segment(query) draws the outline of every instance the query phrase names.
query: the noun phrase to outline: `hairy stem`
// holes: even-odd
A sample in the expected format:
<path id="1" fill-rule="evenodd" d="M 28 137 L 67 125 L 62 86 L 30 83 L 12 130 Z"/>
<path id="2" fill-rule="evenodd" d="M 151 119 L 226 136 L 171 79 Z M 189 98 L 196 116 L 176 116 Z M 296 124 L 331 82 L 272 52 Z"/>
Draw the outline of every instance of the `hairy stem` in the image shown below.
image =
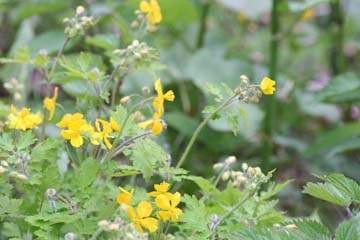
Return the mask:
<path id="1" fill-rule="evenodd" d="M 345 62 L 343 49 L 344 49 L 345 26 L 345 22 L 344 11 L 340 0 L 336 0 L 331 3 L 332 12 L 331 13 L 332 22 L 335 26 L 334 38 L 333 43 L 333 47 L 331 53 L 332 55 L 330 59 L 331 61 L 331 67 L 334 75 L 340 74 L 340 73 L 344 72 L 345 68 Z"/>
<path id="2" fill-rule="evenodd" d="M 275 124 L 275 116 L 276 106 L 275 95 L 270 95 L 272 96 L 267 97 L 265 105 L 265 116 L 263 129 L 264 137 L 263 135 L 262 152 L 262 165 L 263 169 L 268 170 L 270 167 L 270 158 L 273 152 L 273 144 L 272 137 L 273 131 Z M 278 69 L 277 70 L 278 61 L 278 53 L 279 31 L 279 4 L 281 0 L 273 0 L 272 4 L 271 21 L 271 37 L 270 48 L 269 71 L 269 77 L 276 80 Z"/>
<path id="3" fill-rule="evenodd" d="M 176 168 L 180 168 L 182 166 L 186 159 L 194 143 L 200 132 L 214 116 L 231 104 L 234 99 L 237 98 L 237 95 L 235 94 L 222 104 L 211 114 L 205 119 L 201 123 L 197 128 L 191 138 L 184 152 L 181 157 L 176 166 Z"/>
<path id="4" fill-rule="evenodd" d="M 136 140 L 147 136 L 151 134 L 152 132 L 151 130 L 142 133 L 138 135 L 128 139 L 124 141 L 116 147 L 111 156 L 112 159 L 114 157 L 121 153 L 124 147 Z"/>

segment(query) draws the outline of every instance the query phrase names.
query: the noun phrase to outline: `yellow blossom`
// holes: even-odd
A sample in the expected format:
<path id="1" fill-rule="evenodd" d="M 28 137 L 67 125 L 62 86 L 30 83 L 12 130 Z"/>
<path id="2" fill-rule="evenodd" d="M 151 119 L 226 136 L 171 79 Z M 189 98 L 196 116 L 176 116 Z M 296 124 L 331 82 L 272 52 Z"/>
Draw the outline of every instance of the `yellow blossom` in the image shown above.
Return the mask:
<path id="1" fill-rule="evenodd" d="M 141 201 L 138 205 L 136 211 L 130 206 L 128 206 L 128 214 L 130 218 L 130 219 L 140 233 L 143 233 L 143 227 L 147 229 L 151 232 L 155 232 L 158 228 L 158 223 L 157 219 L 148 216 L 152 215 L 151 214 L 153 209 L 150 203 L 150 202 L 145 201 Z"/>
<path id="2" fill-rule="evenodd" d="M 157 1 L 158 0 L 150 0 L 150 3 L 146 1 L 141 1 L 140 4 L 140 10 L 144 13 L 145 13 L 149 22 L 154 25 L 160 23 L 162 19 L 162 16 L 160 7 Z"/>
<path id="3" fill-rule="evenodd" d="M 112 148 L 112 144 L 110 142 L 108 138 L 113 137 L 109 135 L 113 132 L 113 131 L 110 123 L 104 120 L 100 119 L 96 119 L 95 125 L 96 127 L 97 132 L 95 132 L 91 135 L 96 139 L 91 142 L 95 145 L 101 144 L 99 142 L 99 141 L 103 141 L 108 149 L 110 149 Z"/>
<path id="4" fill-rule="evenodd" d="M 48 120 L 50 121 L 53 117 L 55 110 L 56 102 L 58 95 L 58 87 L 55 87 L 54 92 L 54 94 L 52 98 L 46 97 L 43 102 L 44 107 L 50 112 L 50 114 Z"/>
<path id="5" fill-rule="evenodd" d="M 120 125 L 119 125 L 113 117 L 110 117 L 110 124 L 113 130 L 116 131 L 120 131 L 121 129 Z"/>
<path id="6" fill-rule="evenodd" d="M 120 187 L 119 188 L 121 192 L 117 195 L 117 202 L 120 204 L 126 204 L 126 205 L 130 204 L 131 201 L 133 197 L 134 191 L 134 189 L 131 189 L 130 192 L 125 190 L 124 188 Z"/>
<path id="7" fill-rule="evenodd" d="M 163 115 L 164 111 L 164 100 L 170 101 L 174 101 L 175 96 L 173 91 L 171 90 L 167 91 L 164 95 L 163 92 L 162 87 L 160 79 L 157 79 L 155 82 L 155 89 L 157 93 L 157 97 L 155 98 L 153 102 L 153 106 L 158 113 L 159 113 L 160 117 Z"/>
<path id="8" fill-rule="evenodd" d="M 314 10 L 310 8 L 307 9 L 303 11 L 301 19 L 305 21 L 306 20 L 312 18 L 314 15 Z"/>
<path id="9" fill-rule="evenodd" d="M 164 127 L 162 121 L 159 117 L 159 115 L 158 113 L 154 113 L 153 116 L 153 118 L 143 122 L 138 123 L 138 126 L 143 129 L 146 129 L 151 128 L 152 130 L 152 135 L 156 136 L 160 134 L 163 130 Z"/>
<path id="10" fill-rule="evenodd" d="M 15 106 L 11 105 L 11 112 L 9 116 L 8 117 L 8 122 L 9 128 L 22 130 L 25 131 L 29 129 L 32 129 L 36 127 L 40 124 L 42 123 L 43 118 L 41 114 L 39 113 L 31 113 L 29 108 L 24 108 L 20 111 L 18 112 Z"/>
<path id="11" fill-rule="evenodd" d="M 273 80 L 268 77 L 264 77 L 261 82 L 260 84 L 260 88 L 265 95 L 271 95 L 275 92 L 276 88 L 275 87 L 276 81 Z"/>
<path id="12" fill-rule="evenodd" d="M 170 219 L 173 221 L 179 221 L 179 216 L 183 213 L 181 209 L 177 208 L 180 202 L 181 197 L 180 193 L 176 192 L 175 194 L 162 194 L 157 196 L 155 200 L 155 204 L 162 210 L 157 212 L 158 219 L 159 218 L 163 220 L 166 221 Z"/>
<path id="13" fill-rule="evenodd" d="M 170 184 L 164 181 L 162 183 L 158 184 L 154 184 L 154 187 L 155 191 L 148 193 L 147 196 L 154 197 L 156 197 L 162 194 L 166 194 L 169 190 L 170 188 Z"/>

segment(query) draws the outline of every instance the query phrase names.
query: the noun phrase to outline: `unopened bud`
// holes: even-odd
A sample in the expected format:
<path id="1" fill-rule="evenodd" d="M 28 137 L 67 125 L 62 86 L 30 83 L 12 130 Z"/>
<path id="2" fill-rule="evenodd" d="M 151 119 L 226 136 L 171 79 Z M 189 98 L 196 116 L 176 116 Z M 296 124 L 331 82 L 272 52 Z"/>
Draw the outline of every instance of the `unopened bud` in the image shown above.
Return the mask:
<path id="1" fill-rule="evenodd" d="M 118 232 L 119 230 L 119 224 L 113 223 L 112 222 L 109 226 L 109 231 L 114 232 Z"/>
<path id="2" fill-rule="evenodd" d="M 295 231 L 299 228 L 294 224 L 289 224 L 291 225 L 286 225 L 285 228 L 290 231 Z"/>
<path id="3" fill-rule="evenodd" d="M 241 186 L 241 183 L 237 181 L 235 181 L 232 183 L 232 187 L 237 188 Z"/>
<path id="4" fill-rule="evenodd" d="M 262 176 L 263 174 L 260 167 L 255 167 L 256 175 L 258 177 Z"/>
<path id="5" fill-rule="evenodd" d="M 240 87 L 236 87 L 238 88 L 235 88 L 234 92 L 239 95 L 243 92 L 242 91 Z"/>
<path id="6" fill-rule="evenodd" d="M 216 171 L 219 171 L 222 167 L 223 169 L 224 164 L 222 163 L 217 163 L 213 165 L 213 169 Z"/>
<path id="7" fill-rule="evenodd" d="M 142 49 L 140 53 L 145 57 L 147 57 L 149 53 L 147 49 L 143 49 L 143 51 Z"/>
<path id="8" fill-rule="evenodd" d="M 143 117 L 140 111 L 136 111 L 134 114 L 134 120 L 136 121 L 140 121 L 142 118 Z"/>
<path id="9" fill-rule="evenodd" d="M 80 15 L 81 14 L 85 11 L 84 7 L 80 5 L 80 7 L 79 5 L 76 9 L 76 15 Z"/>
<path id="10" fill-rule="evenodd" d="M 21 100 L 22 97 L 20 93 L 18 92 L 17 91 L 14 95 L 14 99 L 17 101 Z"/>
<path id="11" fill-rule="evenodd" d="M 137 47 L 138 47 L 140 43 L 139 42 L 138 40 L 133 40 L 132 45 L 132 46 Z"/>
<path id="12" fill-rule="evenodd" d="M 249 187 L 250 187 L 251 190 L 255 190 L 257 187 L 258 186 L 254 183 L 251 183 Z"/>
<path id="13" fill-rule="evenodd" d="M 110 223 L 106 220 L 102 220 L 98 222 L 98 227 L 104 229 L 108 228 L 109 224 Z"/>
<path id="14" fill-rule="evenodd" d="M 122 53 L 122 50 L 120 49 L 115 49 L 113 52 L 113 54 L 117 54 L 115 55 L 120 54 Z"/>
<path id="15" fill-rule="evenodd" d="M 227 181 L 229 178 L 231 174 L 231 172 L 230 171 L 226 171 L 222 174 L 221 178 L 223 181 Z"/>
<path id="16" fill-rule="evenodd" d="M 64 239 L 65 240 L 76 240 L 77 239 L 77 235 L 75 233 L 69 232 L 65 234 Z"/>
<path id="17" fill-rule="evenodd" d="M 250 102 L 250 98 L 248 97 L 244 97 L 243 101 L 246 103 L 249 103 Z"/>
<path id="18" fill-rule="evenodd" d="M 256 175 L 256 171 L 255 168 L 251 167 L 249 167 L 247 171 L 251 176 L 255 176 Z"/>
<path id="19" fill-rule="evenodd" d="M 142 90 L 144 94 L 145 96 L 146 94 L 146 96 L 150 94 L 150 89 L 147 87 L 143 87 Z"/>
<path id="20" fill-rule="evenodd" d="M 246 83 L 250 82 L 249 81 L 248 77 L 245 75 L 241 75 L 240 78 L 241 82 Z"/>
<path id="21" fill-rule="evenodd" d="M 259 98 L 256 96 L 254 96 L 249 100 L 253 103 L 258 103 L 259 102 Z"/>
<path id="22" fill-rule="evenodd" d="M 137 53 L 134 53 L 135 60 L 136 59 L 138 60 L 141 59 L 141 54 Z"/>
<path id="23" fill-rule="evenodd" d="M 52 188 L 48 188 L 45 193 L 45 196 L 49 199 L 56 199 L 57 193 L 56 189 Z"/>
<path id="24" fill-rule="evenodd" d="M 243 176 L 237 176 L 236 178 L 236 182 L 237 181 L 241 183 L 247 182 L 246 181 L 247 179 Z"/>
<path id="25" fill-rule="evenodd" d="M 0 175 L 7 171 L 7 168 L 6 168 L 2 166 L 0 166 Z"/>
<path id="26" fill-rule="evenodd" d="M 243 163 L 241 167 L 243 171 L 246 171 L 248 168 L 248 164 L 247 163 Z"/>
<path id="27" fill-rule="evenodd" d="M 120 102 L 121 104 L 126 105 L 130 100 L 130 96 L 126 96 L 122 98 L 121 97 Z"/>
<path id="28" fill-rule="evenodd" d="M 230 157 L 226 158 L 225 163 L 229 165 L 230 165 L 236 162 L 236 157 L 234 156 L 228 156 Z"/>
<path id="29" fill-rule="evenodd" d="M 126 58 L 122 58 L 124 59 L 121 59 L 120 64 L 120 66 L 124 66 L 126 63 Z"/>
<path id="30" fill-rule="evenodd" d="M 133 22 L 132 20 L 131 27 L 131 28 L 136 29 L 139 25 L 138 21 L 134 20 Z"/>
<path id="31" fill-rule="evenodd" d="M 157 29 L 154 25 L 148 24 L 146 28 L 146 31 L 152 33 L 150 32 L 155 32 Z"/>

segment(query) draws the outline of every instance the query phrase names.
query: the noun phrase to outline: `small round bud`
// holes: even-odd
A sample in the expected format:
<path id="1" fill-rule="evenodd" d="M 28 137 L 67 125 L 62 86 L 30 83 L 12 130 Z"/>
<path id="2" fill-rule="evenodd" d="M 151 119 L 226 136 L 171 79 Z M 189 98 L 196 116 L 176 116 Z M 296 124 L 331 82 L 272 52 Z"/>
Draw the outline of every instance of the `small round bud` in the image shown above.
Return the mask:
<path id="1" fill-rule="evenodd" d="M 124 66 L 126 63 L 126 58 L 122 58 L 124 59 L 121 59 L 120 64 L 119 62 L 120 66 Z"/>
<path id="2" fill-rule="evenodd" d="M 234 92 L 239 95 L 243 92 L 242 91 L 240 87 L 236 87 L 238 88 L 235 88 Z"/>
<path id="3" fill-rule="evenodd" d="M 64 239 L 65 240 L 76 240 L 77 239 L 77 235 L 75 233 L 69 232 L 65 234 Z"/>
<path id="4" fill-rule="evenodd" d="M 22 100 L 21 99 L 22 97 L 20 93 L 18 92 L 17 91 L 14 95 L 15 102 L 16 101 Z"/>
<path id="5" fill-rule="evenodd" d="M 142 51 L 140 52 L 142 56 L 146 57 L 150 54 L 149 53 L 147 49 L 142 49 L 144 50 L 140 50 Z"/>
<path id="6" fill-rule="evenodd" d="M 218 171 L 223 168 L 224 164 L 222 163 L 217 163 L 213 165 L 213 169 L 216 171 Z"/>
<path id="7" fill-rule="evenodd" d="M 236 157 L 234 156 L 229 156 L 229 157 L 225 159 L 225 163 L 229 165 L 230 165 L 236 162 Z"/>
<path id="8" fill-rule="evenodd" d="M 120 210 L 124 212 L 127 212 L 128 211 L 128 207 L 127 204 L 123 203 L 120 205 Z"/>
<path id="9" fill-rule="evenodd" d="M 49 199 L 56 199 L 57 193 L 56 189 L 52 188 L 48 188 L 45 193 L 45 196 Z"/>
<path id="10" fill-rule="evenodd" d="M 137 121 L 141 120 L 143 116 L 142 115 L 140 111 L 136 111 L 134 114 L 134 120 Z"/>
<path id="11" fill-rule="evenodd" d="M 144 94 L 145 96 L 146 94 L 146 96 L 150 94 L 150 89 L 147 87 L 143 87 L 142 90 Z"/>
<path id="12" fill-rule="evenodd" d="M 256 171 L 255 168 L 251 167 L 249 167 L 247 171 L 250 175 L 251 176 L 255 176 L 256 175 Z"/>
<path id="13" fill-rule="evenodd" d="M 139 42 L 139 41 L 135 39 L 134 41 L 133 39 L 132 46 L 137 47 L 138 47 L 140 43 Z"/>
<path id="14" fill-rule="evenodd" d="M 247 163 L 243 163 L 241 167 L 243 171 L 246 171 L 248 168 L 248 164 Z"/>
<path id="15" fill-rule="evenodd" d="M 240 78 L 241 82 L 246 83 L 250 82 L 249 81 L 248 77 L 245 75 L 241 75 Z"/>
<path id="16" fill-rule="evenodd" d="M 255 167 L 256 175 L 258 177 L 262 176 L 263 174 L 260 167 Z"/>
<path id="17" fill-rule="evenodd" d="M 231 174 L 231 171 L 226 171 L 222 174 L 221 178 L 223 181 L 227 181 L 229 178 Z"/>
<path id="18" fill-rule="evenodd" d="M 130 100 L 130 96 L 126 96 L 122 98 L 121 97 L 120 102 L 121 104 L 126 105 Z"/>
<path id="19" fill-rule="evenodd" d="M 10 85 L 11 84 L 15 87 L 18 83 L 17 79 L 16 78 L 12 78 L 10 81 Z"/>
<path id="20" fill-rule="evenodd" d="M 7 168 L 6 168 L 2 166 L 0 166 L 0 175 L 7 171 Z"/>
<path id="21" fill-rule="evenodd" d="M 122 50 L 120 49 L 115 49 L 113 52 L 113 54 L 117 54 L 115 55 L 120 54 L 121 54 Z"/>
<path id="22" fill-rule="evenodd" d="M 250 98 L 248 97 L 244 97 L 243 101 L 246 103 L 249 103 L 250 102 Z"/>
<path id="23" fill-rule="evenodd" d="M 236 181 L 240 182 L 238 183 L 242 183 L 246 182 L 247 179 L 243 176 L 237 176 L 236 179 Z"/>
<path id="24" fill-rule="evenodd" d="M 108 228 L 109 224 L 110 223 L 106 220 L 102 220 L 98 222 L 98 227 L 104 229 Z"/>
<path id="25" fill-rule="evenodd" d="M 134 20 L 133 22 L 132 20 L 131 27 L 133 29 L 134 29 L 138 28 L 139 24 L 138 21 Z"/>
<path id="26" fill-rule="evenodd" d="M 241 186 L 241 183 L 237 181 L 235 181 L 232 183 L 232 187 L 237 188 Z"/>
<path id="27" fill-rule="evenodd" d="M 4 88 L 8 90 L 12 89 L 13 88 L 12 84 L 8 83 L 10 82 L 5 82 L 4 84 Z"/>
<path id="28" fill-rule="evenodd" d="M 259 102 L 259 98 L 256 96 L 252 96 L 254 97 L 251 97 L 250 101 L 253 103 L 258 103 Z"/>
<path id="29" fill-rule="evenodd" d="M 147 25 L 146 30 L 146 31 L 151 33 L 156 31 L 158 29 L 153 25 L 149 25 L 151 24 Z"/>
<path id="30" fill-rule="evenodd" d="M 273 227 L 276 232 L 280 231 L 281 229 L 281 225 L 279 224 L 274 224 Z"/>
<path id="31" fill-rule="evenodd" d="M 135 60 L 136 58 L 137 60 L 141 59 L 142 55 L 141 57 L 141 54 L 137 53 L 134 53 Z"/>
<path id="32" fill-rule="evenodd" d="M 285 228 L 290 231 L 295 231 L 299 228 L 294 224 L 289 224 L 291 225 L 286 225 Z"/>
<path id="33" fill-rule="evenodd" d="M 80 5 L 80 7 L 79 5 L 76 9 L 76 15 L 80 15 L 81 14 L 85 11 L 84 7 Z"/>
<path id="34" fill-rule="evenodd" d="M 118 232 L 119 230 L 119 224 L 113 223 L 112 222 L 109 226 L 109 231 L 114 232 Z"/>
<path id="35" fill-rule="evenodd" d="M 26 175 L 21 173 L 15 172 L 16 173 L 12 174 L 13 176 L 21 180 L 27 180 L 28 178 Z"/>
<path id="36" fill-rule="evenodd" d="M 253 190 L 257 188 L 257 185 L 255 183 L 251 183 L 249 187 L 250 187 L 251 190 Z"/>

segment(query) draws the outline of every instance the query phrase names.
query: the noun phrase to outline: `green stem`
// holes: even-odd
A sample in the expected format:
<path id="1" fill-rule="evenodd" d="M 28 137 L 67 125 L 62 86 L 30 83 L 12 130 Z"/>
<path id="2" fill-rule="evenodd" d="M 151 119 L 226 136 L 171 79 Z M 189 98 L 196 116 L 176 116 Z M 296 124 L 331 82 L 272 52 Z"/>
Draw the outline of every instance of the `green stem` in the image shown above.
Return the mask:
<path id="1" fill-rule="evenodd" d="M 113 89 L 111 102 L 111 106 L 114 107 L 116 102 L 116 97 L 117 97 L 120 86 L 124 79 L 126 77 L 130 70 L 130 67 L 127 67 L 123 74 L 118 78 L 114 85 Z M 112 80 L 114 79 L 115 75 L 115 73 L 119 70 L 120 66 L 120 63 L 115 69 L 113 72 L 113 73 L 110 78 Z M 114 73 L 114 77 L 113 75 Z"/>
<path id="2" fill-rule="evenodd" d="M 202 9 L 201 9 L 200 26 L 198 34 L 197 42 L 196 47 L 198 49 L 202 48 L 203 44 L 204 44 L 204 40 L 206 31 L 206 24 L 207 18 L 209 11 L 210 7 L 210 3 L 209 1 L 205 1 L 207 2 L 203 3 Z"/>
<path id="3" fill-rule="evenodd" d="M 211 119 L 221 111 L 226 108 L 229 104 L 231 104 L 233 100 L 237 97 L 237 94 L 235 94 L 222 104 L 199 125 L 192 136 L 184 152 L 181 157 L 176 166 L 176 168 L 180 168 L 185 161 L 194 143 L 200 132 L 207 124 Z"/>
<path id="4" fill-rule="evenodd" d="M 343 50 L 344 49 L 345 25 L 345 20 L 343 8 L 340 0 L 336 0 L 331 3 L 332 10 L 332 21 L 335 25 L 336 28 L 334 34 L 334 43 L 332 51 L 331 64 L 334 76 L 341 73 L 344 72 L 345 68 L 345 62 Z"/>
<path id="5" fill-rule="evenodd" d="M 270 95 L 272 96 L 267 97 L 265 105 L 265 116 L 263 129 L 264 135 L 263 140 L 262 161 L 262 165 L 263 169 L 268 170 L 270 167 L 270 158 L 273 152 L 273 144 L 272 137 L 273 131 L 275 124 L 275 116 L 276 106 L 275 95 Z M 271 19 L 271 37 L 270 48 L 269 71 L 269 77 L 273 79 L 277 78 L 278 53 L 279 31 L 279 6 L 280 0 L 273 0 L 272 6 Z"/>

